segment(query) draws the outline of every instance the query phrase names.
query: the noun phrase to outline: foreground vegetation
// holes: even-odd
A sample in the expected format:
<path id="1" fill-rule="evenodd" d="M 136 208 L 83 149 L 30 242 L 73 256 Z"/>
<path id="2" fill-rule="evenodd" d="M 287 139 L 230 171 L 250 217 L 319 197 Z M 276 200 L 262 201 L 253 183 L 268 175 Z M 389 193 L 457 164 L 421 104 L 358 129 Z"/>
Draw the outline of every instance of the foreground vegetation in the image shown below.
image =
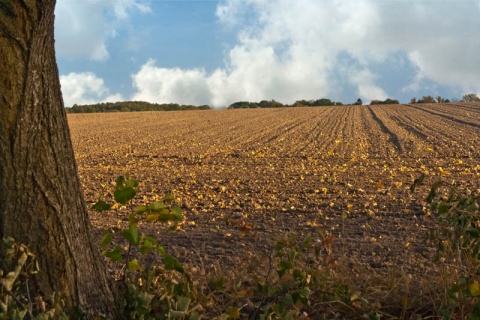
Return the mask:
<path id="1" fill-rule="evenodd" d="M 480 264 L 479 195 L 462 196 L 453 188 L 442 189 L 444 181 L 438 181 L 432 187 L 427 199 L 438 223 L 425 234 L 427 240 L 439 245 L 435 261 L 440 264 L 435 279 L 427 278 L 416 284 L 398 269 L 393 269 L 388 276 L 376 274 L 363 269 L 361 281 L 349 277 L 347 267 L 337 260 L 332 249 L 335 236 L 325 231 L 303 238 L 294 233 L 287 233 L 277 238 L 268 254 L 260 254 L 243 266 L 245 271 L 234 274 L 212 274 L 204 268 L 202 277 L 192 276 L 192 272 L 167 251 L 157 239 L 141 232 L 140 222 L 170 224 L 168 229 L 174 230 L 183 219 L 180 207 L 173 204 L 175 197 L 170 195 L 149 204 L 139 206 L 128 216 L 128 227 L 104 231 L 101 243 L 104 255 L 117 264 L 116 275 L 121 293 L 118 300 L 118 307 L 126 319 L 198 319 L 205 318 L 228 319 L 350 319 L 417 318 L 480 319 Z M 0 318 L 5 319 L 68 319 L 62 311 L 62 297 L 30 297 L 28 281 L 37 271 L 35 257 L 27 247 L 10 239 L 3 239 L 6 255 L 0 265 Z M 114 195 L 116 205 L 127 205 L 137 195 L 139 183 L 128 176 L 117 177 Z M 229 222 L 246 236 L 255 237 L 250 226 L 242 220 Z M 100 212 L 111 210 L 112 206 L 101 197 L 91 208 Z M 409 189 L 413 192 L 422 183 L 424 176 L 420 176 Z M 80 309 L 75 318 L 83 317 Z M 390 304 L 384 304 L 385 294 Z M 154 257 L 146 258 L 154 252 Z"/>

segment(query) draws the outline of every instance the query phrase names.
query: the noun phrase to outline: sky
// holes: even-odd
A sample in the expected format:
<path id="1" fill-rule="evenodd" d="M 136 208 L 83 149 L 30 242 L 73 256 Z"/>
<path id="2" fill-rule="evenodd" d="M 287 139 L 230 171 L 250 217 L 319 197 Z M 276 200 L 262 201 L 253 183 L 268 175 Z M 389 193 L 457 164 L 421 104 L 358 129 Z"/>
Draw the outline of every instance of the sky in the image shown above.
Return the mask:
<path id="1" fill-rule="evenodd" d="M 55 28 L 56 52 L 65 106 L 104 102 L 135 101 L 205 105 L 222 108 L 239 101 L 275 100 L 290 105 L 297 100 L 326 98 L 352 104 L 359 98 L 364 101 L 394 99 L 407 103 L 412 98 L 428 95 L 459 99 L 466 93 L 480 94 L 480 0 L 183 0 L 57 0 Z"/>

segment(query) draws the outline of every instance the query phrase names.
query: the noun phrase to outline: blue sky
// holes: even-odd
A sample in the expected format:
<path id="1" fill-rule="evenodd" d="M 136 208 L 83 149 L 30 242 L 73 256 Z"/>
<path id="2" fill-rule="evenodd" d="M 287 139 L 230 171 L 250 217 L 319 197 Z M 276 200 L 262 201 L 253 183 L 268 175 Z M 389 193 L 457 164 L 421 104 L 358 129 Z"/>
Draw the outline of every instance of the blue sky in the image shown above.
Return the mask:
<path id="1" fill-rule="evenodd" d="M 403 102 L 425 95 L 459 98 L 466 93 L 480 94 L 480 1 L 437 0 L 171 0 L 57 0 L 55 29 L 57 58 L 65 106 L 111 101 L 138 100 L 160 103 L 205 104 L 220 108 L 237 101 L 276 100 L 287 104 L 297 100 L 327 98 L 349 104 L 359 98 L 365 100 L 393 98 Z"/>

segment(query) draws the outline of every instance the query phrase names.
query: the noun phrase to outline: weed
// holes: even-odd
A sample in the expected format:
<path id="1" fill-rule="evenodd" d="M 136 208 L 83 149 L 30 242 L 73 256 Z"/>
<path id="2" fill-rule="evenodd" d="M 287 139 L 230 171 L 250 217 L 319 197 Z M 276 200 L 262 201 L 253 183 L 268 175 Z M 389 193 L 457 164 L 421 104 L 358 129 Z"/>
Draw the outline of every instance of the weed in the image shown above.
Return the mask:
<path id="1" fill-rule="evenodd" d="M 430 208 L 435 214 L 438 224 L 435 228 L 431 228 L 426 235 L 426 239 L 436 245 L 437 249 L 436 261 L 444 267 L 445 281 L 445 293 L 438 308 L 440 314 L 446 319 L 451 319 L 455 317 L 475 319 L 480 319 L 480 226 L 479 205 L 480 195 L 462 195 L 453 187 L 448 188 L 443 181 L 437 181 L 432 186 L 426 200 L 430 204 Z M 412 190 L 416 187 L 412 186 Z"/>

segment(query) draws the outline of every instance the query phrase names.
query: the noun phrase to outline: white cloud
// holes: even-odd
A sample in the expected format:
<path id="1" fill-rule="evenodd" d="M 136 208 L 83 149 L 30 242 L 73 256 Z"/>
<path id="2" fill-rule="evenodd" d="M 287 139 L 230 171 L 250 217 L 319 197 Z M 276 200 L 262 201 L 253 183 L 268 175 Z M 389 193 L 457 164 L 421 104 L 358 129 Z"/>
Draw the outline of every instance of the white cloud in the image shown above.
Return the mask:
<path id="1" fill-rule="evenodd" d="M 366 69 L 357 71 L 350 74 L 350 82 L 357 88 L 357 92 L 360 97 L 367 100 L 384 100 L 388 98 L 387 94 L 380 86 L 375 84 L 376 82 L 377 76 L 370 71 Z"/>
<path id="2" fill-rule="evenodd" d="M 380 11 L 383 18 L 382 27 L 377 34 L 390 48 L 406 51 L 411 64 L 419 71 L 412 82 L 411 88 L 417 88 L 420 80 L 430 80 L 439 84 L 465 91 L 474 90 L 480 90 L 479 84 L 480 74 L 480 38 L 476 36 L 480 27 L 480 13 L 474 9 L 474 2 L 464 1 L 460 2 L 454 1 L 417 1 L 413 3 L 395 2 L 389 5 L 379 5 Z"/>
<path id="3" fill-rule="evenodd" d="M 143 13 L 150 13 L 151 11 L 150 7 L 147 5 L 140 3 L 136 0 L 116 0 L 112 2 L 112 3 L 114 10 L 115 16 L 120 19 L 127 19 L 129 15 L 129 11 L 137 10 Z"/>
<path id="4" fill-rule="evenodd" d="M 187 70 L 159 68 L 155 66 L 155 61 L 151 60 L 142 66 L 139 72 L 132 76 L 133 84 L 138 91 L 131 99 L 135 101 L 149 101 L 159 103 L 168 103 L 173 102 L 185 104 L 202 104 L 209 103 L 209 89 L 207 83 L 205 71 L 198 69 Z"/>
<path id="5" fill-rule="evenodd" d="M 189 69 L 161 67 L 161 61 L 149 60 L 131 77 L 135 91 L 131 99 L 155 102 L 173 102 L 189 104 L 208 104 L 218 107 L 242 100 L 257 101 L 265 99 L 275 99 L 285 103 L 291 103 L 298 99 L 308 99 L 326 97 L 337 99 L 342 96 L 355 94 L 366 100 L 388 98 L 390 93 L 384 81 L 385 64 L 395 64 L 397 72 L 405 67 L 417 72 L 408 81 L 400 84 L 405 92 L 426 92 L 426 83 L 456 89 L 460 94 L 480 91 L 480 37 L 476 36 L 480 30 L 479 1 L 440 1 L 316 0 L 224 0 L 218 4 L 216 14 L 219 22 L 237 32 L 236 43 L 226 51 L 224 65 L 208 73 L 201 67 Z M 56 15 L 57 52 L 64 57 L 87 57 L 99 61 L 109 59 L 108 40 L 118 35 L 121 25 L 127 23 L 132 12 L 150 13 L 150 7 L 139 0 L 96 1 L 58 0 Z M 74 103 L 104 99 L 110 95 L 102 80 L 90 73 L 63 76 L 64 95 Z M 406 61 L 390 60 L 391 55 L 400 53 Z M 80 87 L 69 86 L 67 82 L 84 81 Z"/>
<path id="6" fill-rule="evenodd" d="M 217 106 L 223 106 L 239 100 L 255 101 L 274 98 L 280 101 L 290 103 L 297 99 L 327 97 L 353 85 L 356 93 L 365 99 L 386 99 L 388 95 L 381 81 L 381 63 L 396 63 L 388 59 L 389 55 L 400 52 L 408 58 L 409 67 L 418 71 L 409 84 L 405 84 L 404 90 L 421 90 L 423 82 L 428 81 L 470 92 L 480 90 L 480 38 L 476 36 L 480 27 L 480 17 L 475 2 L 435 1 L 315 0 L 242 0 L 225 0 L 218 5 L 216 13 L 220 22 L 238 30 L 237 44 L 228 50 L 225 66 L 208 74 L 201 70 L 163 69 L 150 60 L 133 78 L 138 93 L 134 97 L 152 101 L 173 101 L 198 104 L 208 103 Z M 341 58 L 341 54 L 349 56 L 347 65 Z M 342 72 L 347 78 L 338 77 Z"/>
<path id="7" fill-rule="evenodd" d="M 134 85 L 139 93 L 133 97 L 155 101 L 192 101 L 192 95 L 178 96 L 178 91 L 197 92 L 204 89 L 205 94 L 197 103 L 208 103 L 214 106 L 224 106 L 239 100 L 258 101 L 264 99 L 273 99 L 292 104 L 296 99 L 324 97 L 335 90 L 335 84 L 331 79 L 337 53 L 351 49 L 353 54 L 362 58 L 362 50 L 369 51 L 362 43 L 378 25 L 378 20 L 375 6 L 363 1 L 320 1 L 315 0 L 293 1 L 288 0 L 270 1 L 247 0 L 243 1 L 228 0 L 220 4 L 217 9 L 217 15 L 221 22 L 231 26 L 240 26 L 237 44 L 230 49 L 226 58 L 226 65 L 209 74 L 195 72 L 196 81 L 190 81 L 195 70 L 184 70 L 176 69 L 169 73 L 167 69 L 155 68 L 150 60 L 134 77 Z M 372 83 L 359 89 L 365 96 L 370 93 L 378 95 L 380 89 L 373 90 L 376 84 Z M 365 63 L 364 59 L 359 59 L 359 64 Z M 381 59 L 378 52 L 374 59 Z M 175 86 L 181 86 L 180 90 L 176 90 Z M 148 69 L 150 76 L 144 74 Z"/>
<path id="8" fill-rule="evenodd" d="M 125 27 L 130 13 L 136 11 L 143 13 L 151 12 L 147 5 L 139 3 L 138 0 L 122 0 L 108 1 L 86 0 L 79 1 L 69 0 L 58 0 L 55 13 L 56 17 L 55 24 L 56 51 L 58 56 L 66 58 L 81 58 L 85 57 L 97 61 L 104 61 L 109 58 L 108 45 L 108 40 L 118 34 L 118 29 Z"/>
<path id="9" fill-rule="evenodd" d="M 60 76 L 61 87 L 65 106 L 70 107 L 76 104 L 92 104 L 100 102 L 113 102 L 120 101 L 124 99 L 120 94 L 111 94 L 109 90 L 105 85 L 104 80 L 98 77 L 93 72 L 86 72 L 82 73 L 71 73 L 65 76 Z"/>

